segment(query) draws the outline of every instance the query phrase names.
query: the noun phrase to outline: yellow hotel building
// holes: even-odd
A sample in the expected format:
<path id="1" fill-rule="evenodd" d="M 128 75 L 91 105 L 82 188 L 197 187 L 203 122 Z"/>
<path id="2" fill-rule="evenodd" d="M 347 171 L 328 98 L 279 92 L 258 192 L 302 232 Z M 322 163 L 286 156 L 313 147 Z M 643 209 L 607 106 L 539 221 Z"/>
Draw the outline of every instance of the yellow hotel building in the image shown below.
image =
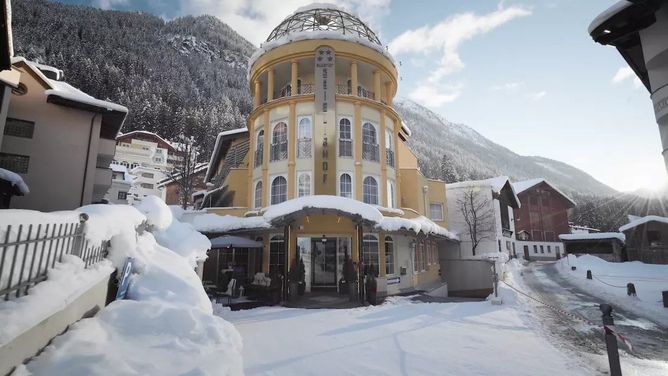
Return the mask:
<path id="1" fill-rule="evenodd" d="M 299 256 L 304 263 L 306 291 L 336 289 L 343 277 L 345 260 L 350 256 L 357 267 L 361 291 L 366 274 L 377 274 L 378 296 L 390 295 L 441 284 L 439 250 L 458 240 L 447 228 L 445 182 L 425 178 L 418 169 L 416 158 L 406 145 L 410 132 L 391 105 L 399 84 L 396 64 L 374 32 L 355 16 L 336 6 L 318 4 L 299 9 L 277 26 L 249 62 L 249 79 L 254 105 L 245 128 L 221 133 L 218 137 L 205 180 L 211 188 L 204 197 L 202 207 L 208 213 L 192 220 L 196 228 L 212 237 L 229 234 L 260 241 L 264 247 L 235 260 L 236 265 L 243 264 L 249 277 L 258 272 L 287 275 Z"/>

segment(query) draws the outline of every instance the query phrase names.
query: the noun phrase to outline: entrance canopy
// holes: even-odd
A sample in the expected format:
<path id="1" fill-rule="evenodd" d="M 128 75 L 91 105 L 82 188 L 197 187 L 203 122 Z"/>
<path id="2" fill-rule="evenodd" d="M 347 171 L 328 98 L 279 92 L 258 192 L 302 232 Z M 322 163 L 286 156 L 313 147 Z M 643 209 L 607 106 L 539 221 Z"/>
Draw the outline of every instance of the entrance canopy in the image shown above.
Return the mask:
<path id="1" fill-rule="evenodd" d="M 240 236 L 225 235 L 223 236 L 217 237 L 210 240 L 212 248 L 262 248 L 264 243 L 257 241 L 251 240 Z"/>

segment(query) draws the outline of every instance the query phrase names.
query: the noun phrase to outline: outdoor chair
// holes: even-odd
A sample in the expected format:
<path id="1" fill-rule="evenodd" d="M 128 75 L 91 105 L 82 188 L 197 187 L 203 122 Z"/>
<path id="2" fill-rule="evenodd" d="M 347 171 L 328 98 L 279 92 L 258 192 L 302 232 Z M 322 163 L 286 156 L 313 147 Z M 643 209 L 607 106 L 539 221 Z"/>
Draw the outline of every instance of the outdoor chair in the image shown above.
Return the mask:
<path id="1" fill-rule="evenodd" d="M 233 278 L 234 279 L 231 279 L 229 283 L 226 291 L 217 294 L 217 298 L 220 298 L 227 297 L 227 306 L 231 306 L 231 300 L 235 292 L 236 288 L 237 280 Z"/>

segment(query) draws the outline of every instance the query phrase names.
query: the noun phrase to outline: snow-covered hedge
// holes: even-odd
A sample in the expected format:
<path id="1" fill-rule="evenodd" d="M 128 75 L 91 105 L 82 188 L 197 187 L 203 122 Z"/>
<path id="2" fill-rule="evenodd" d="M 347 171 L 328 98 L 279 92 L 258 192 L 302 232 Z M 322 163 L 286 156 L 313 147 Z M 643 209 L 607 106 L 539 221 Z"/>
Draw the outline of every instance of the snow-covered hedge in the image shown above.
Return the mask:
<path id="1" fill-rule="evenodd" d="M 179 222 L 165 204 L 158 199 L 149 197 L 137 208 L 119 205 L 93 205 L 79 208 L 90 216 L 86 229 L 92 238 L 111 239 L 110 259 L 115 267 L 121 267 L 128 256 L 135 257 L 136 262 L 129 287 L 127 300 L 113 302 L 94 317 L 78 322 L 46 348 L 44 352 L 26 366 L 18 370 L 17 374 L 54 375 L 232 375 L 242 373 L 241 337 L 234 327 L 223 319 L 213 315 L 212 306 L 193 267 L 195 261 L 203 256 L 210 245 L 208 239 L 194 230 L 190 225 Z M 148 231 L 139 233 L 134 229 L 144 222 L 155 234 Z"/>

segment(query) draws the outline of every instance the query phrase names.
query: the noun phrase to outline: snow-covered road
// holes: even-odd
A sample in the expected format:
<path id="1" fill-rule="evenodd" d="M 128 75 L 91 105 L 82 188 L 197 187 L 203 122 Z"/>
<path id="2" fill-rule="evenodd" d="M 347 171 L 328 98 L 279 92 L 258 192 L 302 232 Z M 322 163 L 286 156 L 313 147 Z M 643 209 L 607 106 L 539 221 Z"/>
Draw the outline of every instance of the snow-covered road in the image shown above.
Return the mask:
<path id="1" fill-rule="evenodd" d="M 614 307 L 613 315 L 616 329 L 631 341 L 634 350 L 630 353 L 623 344 L 619 344 L 623 366 L 632 366 L 633 370 L 649 368 L 648 373 L 655 369 L 668 371 L 668 330 L 652 320 L 651 315 L 641 316 L 616 305 L 614 301 L 606 301 L 579 288 L 560 274 L 555 263 L 530 263 L 523 271 L 523 276 L 517 281 L 518 287 L 524 287 L 529 294 L 544 302 L 569 312 L 573 312 L 598 325 L 593 326 L 530 301 L 532 311 L 543 330 L 572 351 L 606 355 L 606 350 L 601 328 L 601 314 L 598 304 L 609 303 Z"/>

